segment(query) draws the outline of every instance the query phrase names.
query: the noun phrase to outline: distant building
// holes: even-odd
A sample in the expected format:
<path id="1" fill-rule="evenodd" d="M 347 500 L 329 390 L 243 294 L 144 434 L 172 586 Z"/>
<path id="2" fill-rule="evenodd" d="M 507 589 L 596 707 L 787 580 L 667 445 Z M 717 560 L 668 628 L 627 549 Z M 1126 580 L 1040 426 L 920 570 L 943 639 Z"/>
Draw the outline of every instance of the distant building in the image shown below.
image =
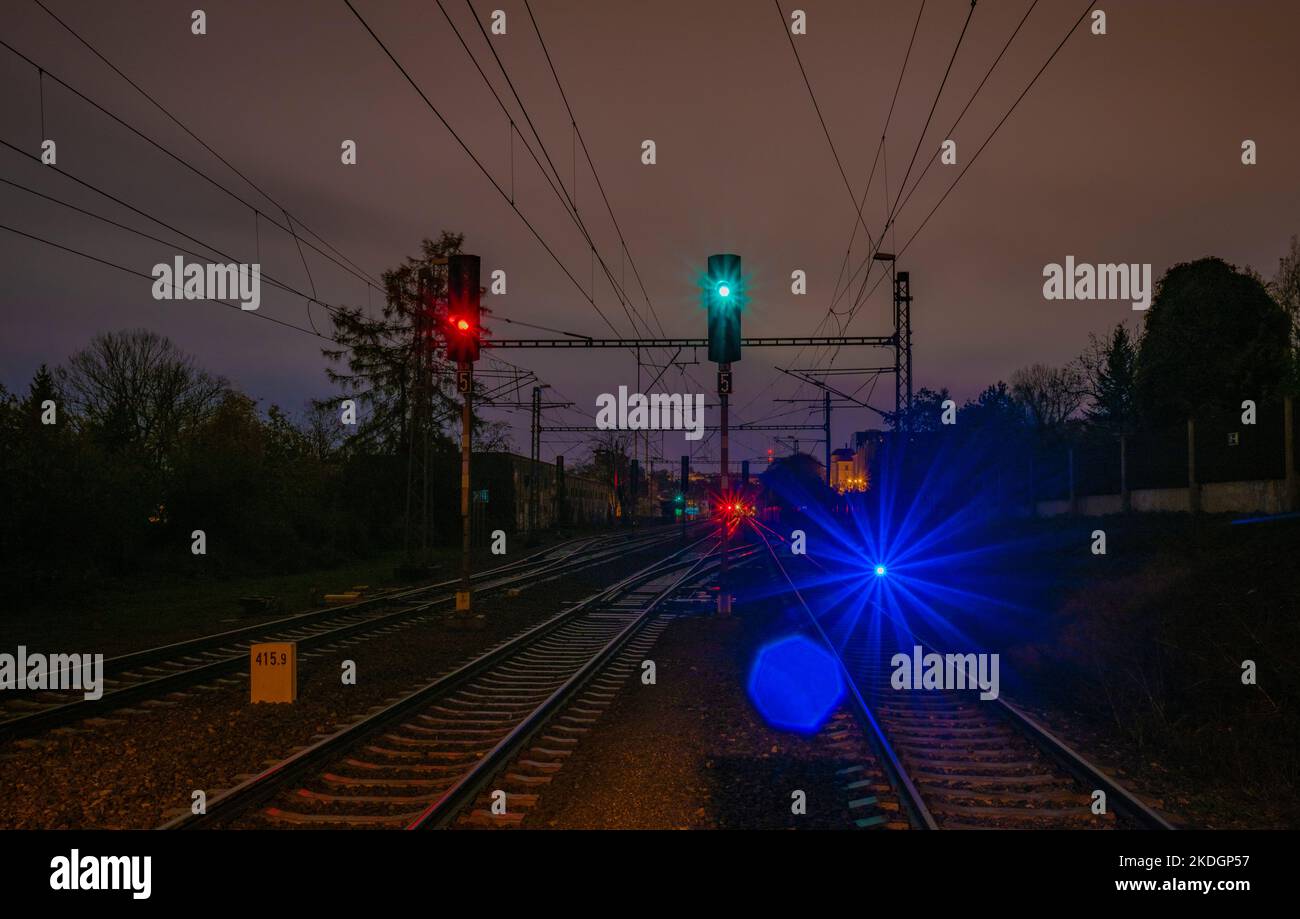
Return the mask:
<path id="1" fill-rule="evenodd" d="M 853 488 L 839 489 L 843 491 L 851 490 L 866 491 L 872 487 L 872 469 L 877 467 L 877 460 L 882 450 L 888 433 L 875 428 L 854 433 L 852 453 L 853 457 L 852 469 L 848 476 L 854 484 Z"/>
<path id="2" fill-rule="evenodd" d="M 485 541 L 487 532 L 500 528 L 509 533 L 525 532 L 528 527 L 529 502 L 534 468 L 530 459 L 513 453 L 487 452 L 475 454 L 472 476 L 474 530 L 476 542 Z M 605 525 L 614 517 L 615 490 L 607 483 L 561 471 L 555 464 L 539 462 L 536 467 L 538 492 L 536 502 L 537 525 L 540 530 L 563 526 L 591 527 Z"/>
<path id="3" fill-rule="evenodd" d="M 863 490 L 857 485 L 858 479 L 854 472 L 855 463 L 855 451 L 846 447 L 833 450 L 831 454 L 830 485 L 837 491 L 842 494 L 848 491 L 854 491 Z"/>

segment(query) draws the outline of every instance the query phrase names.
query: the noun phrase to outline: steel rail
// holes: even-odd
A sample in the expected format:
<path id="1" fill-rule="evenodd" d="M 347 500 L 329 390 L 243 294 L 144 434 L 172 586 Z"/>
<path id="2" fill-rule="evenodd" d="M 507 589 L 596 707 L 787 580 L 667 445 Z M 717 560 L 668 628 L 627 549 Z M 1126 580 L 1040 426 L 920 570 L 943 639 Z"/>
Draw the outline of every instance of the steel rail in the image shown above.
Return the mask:
<path id="1" fill-rule="evenodd" d="M 1106 791 L 1108 804 L 1119 803 L 1113 810 L 1132 820 L 1145 829 L 1160 830 L 1175 830 L 1174 826 L 1142 801 L 1138 797 L 1013 704 L 1000 696 L 997 700 L 997 709 L 1009 723 L 1037 749 L 1086 787 Z M 764 538 L 775 563 L 791 586 L 804 609 L 814 623 L 823 642 L 835 657 L 852 690 L 856 705 L 860 705 L 879 737 L 887 745 L 883 730 L 870 712 L 852 674 L 844 663 L 838 650 L 825 633 L 789 577 L 769 541 Z M 889 759 L 905 780 L 910 794 L 915 794 L 920 803 L 920 793 L 911 782 L 890 746 Z M 912 640 L 931 653 L 935 649 L 909 629 Z M 925 827 L 932 829 L 938 828 L 931 816 Z"/>
<path id="2" fill-rule="evenodd" d="M 832 655 L 850 692 L 851 707 L 863 727 L 867 739 L 895 789 L 912 825 L 929 830 L 938 829 L 938 824 L 924 803 L 919 792 L 858 687 L 855 679 L 831 640 L 793 582 L 771 543 L 758 527 L 753 527 L 765 544 L 775 566 L 789 585 L 812 624 L 820 641 Z"/>
<path id="3" fill-rule="evenodd" d="M 154 697 L 233 672 L 247 665 L 246 648 L 210 662 L 181 667 L 173 672 L 138 680 L 94 699 L 77 699 L 62 703 L 52 703 L 43 708 L 0 721 L 0 741 L 13 740 L 119 708 L 136 699 Z M 217 650 L 256 638 L 273 639 L 287 630 L 354 615 L 363 607 L 389 605 L 459 583 L 453 580 L 328 609 L 320 610 L 115 658 L 117 662 L 129 661 L 130 666 L 114 668 L 119 676 L 135 669 L 173 663 L 185 665 L 184 656 Z M 578 557 L 580 546 L 558 559 L 543 560 L 540 564 L 526 565 L 523 560 L 478 574 L 480 593 L 495 592 L 521 584 L 533 585 L 590 568 L 630 549 L 639 551 L 679 538 L 675 526 L 671 532 L 657 533 L 601 548 L 595 554 Z M 352 621 L 295 639 L 300 648 L 309 648 L 383 628 L 396 622 L 426 614 L 436 607 L 451 604 L 455 595 L 449 593 L 416 605 Z M 29 690 L 14 698 L 29 698 L 57 690 Z M 553 547 L 527 557 L 534 560 L 555 551 Z M 500 574 L 523 569 L 502 579 Z M 589 542 L 592 538 L 584 537 L 573 542 Z"/>
<path id="4" fill-rule="evenodd" d="M 158 829 L 197 829 L 218 826 L 233 820 L 274 795 L 295 779 L 312 771 L 363 738 L 448 695 L 508 658 L 531 646 L 593 607 L 675 567 L 694 564 L 694 559 L 683 563 L 679 558 L 714 537 L 706 536 L 583 600 L 514 638 L 504 642 L 373 714 L 369 715 L 302 749 L 209 801 L 203 814 L 183 814 L 161 825 Z"/>
<path id="5" fill-rule="evenodd" d="M 1121 803 L 1118 809 L 1146 829 L 1159 830 L 1175 830 L 1174 826 L 1139 799 L 1131 792 L 1053 734 L 1049 730 L 1032 719 L 1016 706 L 999 696 L 998 701 L 1008 721 L 1050 758 L 1076 777 L 1105 791 L 1108 805 L 1117 800 Z"/>
<path id="6" fill-rule="evenodd" d="M 455 820 L 467 805 L 471 804 L 500 770 L 540 732 L 598 674 L 615 658 L 631 639 L 641 632 L 654 616 L 659 606 L 707 567 L 715 564 L 712 551 L 694 561 L 683 573 L 646 603 L 635 620 L 629 623 L 545 700 L 508 733 L 467 773 L 407 826 L 408 830 L 445 828 Z"/>

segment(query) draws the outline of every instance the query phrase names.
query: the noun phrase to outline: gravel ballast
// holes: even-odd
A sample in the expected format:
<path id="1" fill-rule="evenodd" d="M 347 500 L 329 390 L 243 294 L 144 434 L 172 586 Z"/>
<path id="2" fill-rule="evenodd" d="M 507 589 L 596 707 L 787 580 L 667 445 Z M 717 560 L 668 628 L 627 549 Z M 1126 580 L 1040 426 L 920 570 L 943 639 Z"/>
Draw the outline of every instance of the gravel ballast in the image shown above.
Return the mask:
<path id="1" fill-rule="evenodd" d="M 663 549 L 632 554 L 600 566 L 597 573 L 567 576 L 523 591 L 516 596 L 492 594 L 475 601 L 485 615 L 483 630 L 465 631 L 450 627 L 447 614 L 371 637 L 355 639 L 331 651 L 317 650 L 299 664 L 299 701 L 291 705 L 249 704 L 247 676 L 217 681 L 167 698 L 142 702 L 99 719 L 13 743 L 0 754 L 0 826 L 8 828 L 149 828 L 190 805 L 194 790 L 204 790 L 209 797 L 326 733 L 409 691 L 452 666 L 557 613 L 567 605 L 640 568 L 665 553 Z M 357 685 L 342 685 L 342 661 L 356 662 Z"/>

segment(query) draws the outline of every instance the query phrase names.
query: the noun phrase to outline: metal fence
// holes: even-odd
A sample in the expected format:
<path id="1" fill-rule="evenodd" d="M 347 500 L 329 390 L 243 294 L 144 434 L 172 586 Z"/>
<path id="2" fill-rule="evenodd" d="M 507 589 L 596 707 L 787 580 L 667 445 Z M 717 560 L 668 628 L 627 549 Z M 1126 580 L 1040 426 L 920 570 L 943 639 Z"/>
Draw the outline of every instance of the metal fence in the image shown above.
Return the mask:
<path id="1" fill-rule="evenodd" d="M 1159 429 L 1116 433 L 1088 430 L 1078 431 L 1053 443 L 1035 445 L 1031 465 L 1032 491 L 1035 502 L 1071 501 L 1102 496 L 1120 496 L 1127 510 L 1132 492 L 1189 488 L 1189 509 L 1198 509 L 1199 493 L 1204 486 L 1219 486 L 1214 494 L 1226 494 L 1225 489 L 1234 484 L 1285 482 L 1271 500 L 1295 510 L 1298 447 L 1296 399 L 1256 403 L 1252 418 L 1245 409 L 1205 409 L 1189 420 Z"/>

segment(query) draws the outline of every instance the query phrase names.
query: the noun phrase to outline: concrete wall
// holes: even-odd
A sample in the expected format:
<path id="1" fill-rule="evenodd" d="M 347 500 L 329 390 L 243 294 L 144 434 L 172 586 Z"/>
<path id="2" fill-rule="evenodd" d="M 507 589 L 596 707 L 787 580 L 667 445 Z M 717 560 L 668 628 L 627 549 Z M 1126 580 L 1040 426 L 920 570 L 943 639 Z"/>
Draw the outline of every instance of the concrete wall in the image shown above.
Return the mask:
<path id="1" fill-rule="evenodd" d="M 533 468 L 530 458 L 511 453 L 494 452 L 475 455 L 473 486 L 475 490 L 489 490 L 489 503 L 481 513 L 483 520 L 482 526 L 489 530 L 500 527 L 511 533 L 526 531 L 528 521 L 529 481 Z M 566 473 L 565 486 L 569 525 L 584 526 L 599 526 L 607 524 L 614 501 L 613 489 L 609 484 Z M 537 468 L 539 487 L 537 511 L 539 528 L 545 529 L 557 525 L 557 472 L 554 463 L 540 462 Z"/>
<path id="2" fill-rule="evenodd" d="M 1267 514 L 1283 513 L 1286 509 L 1286 481 L 1279 479 L 1204 484 L 1200 486 L 1202 511 L 1209 513 L 1243 512 Z M 1189 512 L 1191 508 L 1189 488 L 1135 489 L 1130 492 L 1132 510 L 1136 512 Z M 1077 500 L 1077 513 L 1083 516 L 1100 516 L 1122 512 L 1122 496 L 1116 495 L 1080 496 Z M 1037 501 L 1035 510 L 1039 518 L 1071 513 L 1070 500 Z"/>
<path id="3" fill-rule="evenodd" d="M 1265 480 L 1219 483 L 1208 483 L 1201 486 L 1202 500 L 1202 510 L 1213 513 L 1237 511 L 1250 511 L 1267 514 L 1283 513 L 1286 509 L 1286 480 Z"/>
<path id="4" fill-rule="evenodd" d="M 1130 492 L 1132 509 L 1139 512 L 1191 512 L 1191 499 L 1188 487 L 1179 488 L 1147 489 L 1136 489 Z"/>

